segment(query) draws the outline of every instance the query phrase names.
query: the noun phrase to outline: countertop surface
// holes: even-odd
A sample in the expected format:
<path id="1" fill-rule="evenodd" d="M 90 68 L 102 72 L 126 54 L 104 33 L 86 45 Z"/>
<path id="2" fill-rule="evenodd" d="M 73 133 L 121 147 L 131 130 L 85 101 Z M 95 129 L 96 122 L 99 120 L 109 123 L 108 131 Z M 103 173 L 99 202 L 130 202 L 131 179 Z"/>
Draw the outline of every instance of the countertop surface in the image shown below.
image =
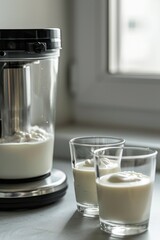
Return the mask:
<path id="1" fill-rule="evenodd" d="M 71 169 L 70 160 L 54 160 L 54 167 L 63 171 L 67 174 L 68 182 L 68 188 L 66 193 L 64 197 L 57 202 L 50 205 L 35 209 L 20 210 L 8 211 L 0 211 L 0 240 L 52 240 L 56 239 L 61 240 L 107 240 L 115 240 L 116 238 L 111 237 L 99 229 L 99 222 L 98 218 L 92 218 L 82 217 L 76 210 L 76 203 L 74 193 L 72 174 Z M 144 240 L 159 240 L 160 218 L 160 172 L 156 176 L 150 219 L 149 230 L 141 235 L 132 237 L 125 238 L 125 239 Z"/>

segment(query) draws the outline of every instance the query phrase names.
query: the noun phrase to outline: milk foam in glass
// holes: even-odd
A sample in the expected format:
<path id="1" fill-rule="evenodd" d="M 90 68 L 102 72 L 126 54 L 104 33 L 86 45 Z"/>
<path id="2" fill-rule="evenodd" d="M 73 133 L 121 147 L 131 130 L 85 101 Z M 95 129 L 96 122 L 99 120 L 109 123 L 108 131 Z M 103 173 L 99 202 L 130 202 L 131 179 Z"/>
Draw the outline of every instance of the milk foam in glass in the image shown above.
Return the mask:
<path id="1" fill-rule="evenodd" d="M 98 199 L 99 206 L 100 228 L 104 231 L 114 236 L 123 237 L 129 235 L 133 235 L 141 233 L 148 229 L 150 214 L 151 205 L 154 180 L 155 173 L 156 159 L 157 152 L 153 150 L 146 148 L 128 147 L 118 148 L 109 148 L 95 151 L 96 171 L 96 179 Z M 112 161 L 117 158 L 121 158 L 119 171 L 114 173 L 107 174 L 100 172 L 100 163 L 102 158 L 108 157 L 108 161 Z"/>
<path id="2" fill-rule="evenodd" d="M 89 136 L 91 137 L 83 137 L 75 138 L 70 141 L 70 147 L 72 167 L 73 172 L 74 186 L 77 205 L 77 210 L 84 216 L 91 217 L 95 217 L 99 215 L 99 210 L 97 196 L 97 191 L 95 178 L 94 159 L 93 155 L 95 150 L 101 147 L 110 146 L 121 146 L 124 144 L 124 140 L 120 138 L 106 137 L 95 137 Z M 100 170 L 106 174 L 119 171 L 119 161 L 109 162 L 107 163 L 105 159 L 101 163 Z"/>

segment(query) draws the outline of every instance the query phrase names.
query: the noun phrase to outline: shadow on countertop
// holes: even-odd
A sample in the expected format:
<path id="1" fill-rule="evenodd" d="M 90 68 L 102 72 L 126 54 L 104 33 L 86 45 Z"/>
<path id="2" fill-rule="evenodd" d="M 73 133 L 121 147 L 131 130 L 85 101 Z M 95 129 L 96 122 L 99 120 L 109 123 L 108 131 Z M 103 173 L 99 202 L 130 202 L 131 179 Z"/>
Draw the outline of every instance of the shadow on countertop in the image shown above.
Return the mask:
<path id="1" fill-rule="evenodd" d="M 84 217 L 82 216 L 80 221 L 80 212 L 79 214 L 76 210 L 68 222 L 64 227 L 62 231 L 58 237 L 59 240 L 116 240 L 121 238 L 119 238 L 113 237 L 104 232 L 100 230 L 99 225 L 99 219 L 97 218 L 92 218 Z M 149 231 L 147 232 L 136 236 L 126 237 L 125 236 L 125 240 L 149 240 Z"/>

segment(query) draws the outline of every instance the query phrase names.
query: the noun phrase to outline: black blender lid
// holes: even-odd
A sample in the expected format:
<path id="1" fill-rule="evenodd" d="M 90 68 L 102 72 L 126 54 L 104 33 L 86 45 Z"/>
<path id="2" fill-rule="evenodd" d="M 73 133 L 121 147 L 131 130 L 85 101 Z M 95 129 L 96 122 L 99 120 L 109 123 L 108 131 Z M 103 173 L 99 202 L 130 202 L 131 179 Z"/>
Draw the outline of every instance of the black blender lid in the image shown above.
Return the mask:
<path id="1" fill-rule="evenodd" d="M 60 39 L 60 29 L 58 28 L 48 28 L 44 29 L 0 29 L 0 40 L 22 40 L 27 39 L 25 40 L 32 39 L 38 40 L 41 39 Z"/>
<path id="2" fill-rule="evenodd" d="M 45 28 L 43 29 L 0 29 L 0 38 L 3 39 L 38 39 L 55 38 L 60 38 L 60 29 L 58 28 Z"/>
<path id="3" fill-rule="evenodd" d="M 35 53 L 43 53 L 51 51 L 56 49 L 60 49 L 61 47 L 61 33 L 59 28 L 48 28 L 44 29 L 0 29 L 0 56 L 2 57 L 6 55 L 8 53 L 22 51 L 20 52 Z"/>

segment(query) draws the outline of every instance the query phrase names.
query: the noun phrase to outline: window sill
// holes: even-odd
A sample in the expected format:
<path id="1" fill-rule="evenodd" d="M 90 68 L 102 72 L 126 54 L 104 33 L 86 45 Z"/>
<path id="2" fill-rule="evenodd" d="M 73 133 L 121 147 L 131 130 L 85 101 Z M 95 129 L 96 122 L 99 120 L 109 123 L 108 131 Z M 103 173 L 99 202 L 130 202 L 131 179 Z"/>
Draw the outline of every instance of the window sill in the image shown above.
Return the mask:
<path id="1" fill-rule="evenodd" d="M 85 126 L 75 125 L 67 125 L 65 126 L 56 128 L 55 137 L 55 153 L 54 151 L 55 158 L 71 159 L 70 158 L 69 145 L 69 141 L 70 139 L 78 136 L 97 135 L 115 136 L 124 138 L 126 141 L 127 145 L 134 146 L 132 145 L 139 146 L 143 146 L 152 148 L 158 150 L 157 165 L 157 170 L 160 170 L 160 134 L 159 134 L 155 132 L 149 132 L 137 130 L 137 131 L 133 130 L 123 129 L 106 128 L 98 128 Z"/>

